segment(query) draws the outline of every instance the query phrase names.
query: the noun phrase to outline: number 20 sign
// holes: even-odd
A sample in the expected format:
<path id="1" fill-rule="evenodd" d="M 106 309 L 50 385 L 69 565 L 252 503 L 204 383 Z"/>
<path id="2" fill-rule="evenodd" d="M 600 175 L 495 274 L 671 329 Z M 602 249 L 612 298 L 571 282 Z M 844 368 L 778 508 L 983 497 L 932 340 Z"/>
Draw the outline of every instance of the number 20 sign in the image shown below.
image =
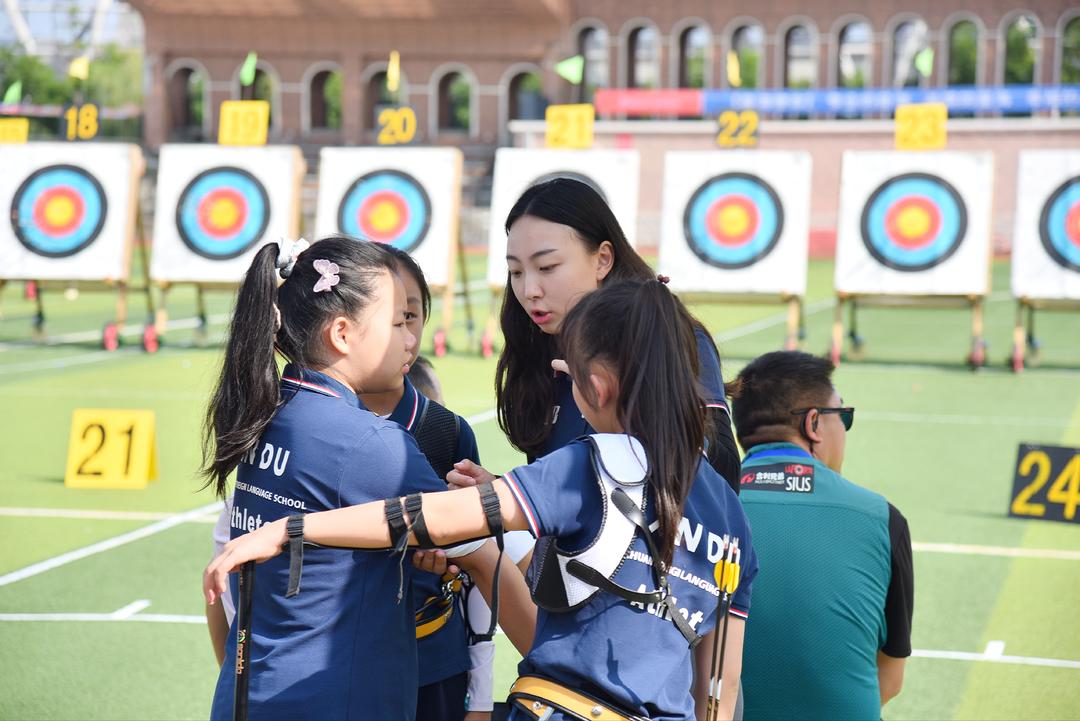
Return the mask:
<path id="1" fill-rule="evenodd" d="M 64 484 L 69 487 L 123 489 L 145 488 L 148 482 L 157 479 L 157 464 L 154 413 L 147 410 L 95 409 L 76 409 L 73 413 Z"/>
<path id="2" fill-rule="evenodd" d="M 1080 515 L 1077 511 L 1080 506 L 1080 448 L 1070 448 L 1021 444 L 1019 448 L 1009 512 L 1009 516 L 1080 523 Z"/>

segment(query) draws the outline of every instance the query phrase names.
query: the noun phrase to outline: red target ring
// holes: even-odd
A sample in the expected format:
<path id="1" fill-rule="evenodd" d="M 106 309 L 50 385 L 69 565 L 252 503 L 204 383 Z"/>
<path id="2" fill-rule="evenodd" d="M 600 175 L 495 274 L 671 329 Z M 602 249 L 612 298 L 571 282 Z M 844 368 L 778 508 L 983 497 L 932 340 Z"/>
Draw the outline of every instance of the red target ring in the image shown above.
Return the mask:
<path id="1" fill-rule="evenodd" d="M 731 194 L 717 199 L 706 211 L 706 221 L 712 241 L 721 247 L 732 248 L 744 245 L 750 241 L 757 232 L 760 224 L 760 215 L 756 204 L 745 195 Z"/>
<path id="2" fill-rule="evenodd" d="M 62 185 L 47 189 L 35 200 L 33 207 L 33 219 L 39 229 L 54 236 L 64 236 L 74 231 L 82 223 L 85 216 L 85 204 L 79 193 L 70 186 Z"/>
<path id="3" fill-rule="evenodd" d="M 1065 236 L 1075 247 L 1080 248 L 1080 203 L 1075 203 L 1069 210 L 1066 215 L 1065 232 Z"/>
<path id="4" fill-rule="evenodd" d="M 397 237 L 408 227 L 411 217 L 409 206 L 405 199 L 398 193 L 387 190 L 375 192 L 363 200 L 357 214 L 357 223 L 365 237 L 378 242 L 388 243 Z"/>
<path id="5" fill-rule="evenodd" d="M 203 232 L 211 237 L 220 239 L 235 236 L 247 221 L 248 209 L 247 203 L 242 194 L 233 188 L 222 187 L 213 190 L 199 200 L 197 208 L 198 223 Z"/>
<path id="6" fill-rule="evenodd" d="M 937 237 L 942 225 L 940 210 L 934 202 L 924 196 L 913 195 L 899 199 L 887 209 L 885 219 L 885 230 L 890 240 L 905 249 L 914 250 L 927 246 Z"/>

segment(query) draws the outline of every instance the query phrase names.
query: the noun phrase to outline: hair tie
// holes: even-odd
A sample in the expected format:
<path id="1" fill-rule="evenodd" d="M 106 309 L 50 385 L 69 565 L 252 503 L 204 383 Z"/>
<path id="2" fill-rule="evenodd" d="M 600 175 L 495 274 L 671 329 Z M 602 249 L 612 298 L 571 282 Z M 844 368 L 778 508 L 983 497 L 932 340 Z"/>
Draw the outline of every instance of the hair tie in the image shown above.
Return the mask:
<path id="1" fill-rule="evenodd" d="M 293 241 L 281 236 L 278 241 L 279 250 L 275 265 L 279 272 L 280 277 L 284 279 L 288 278 L 291 274 L 299 255 L 311 245 L 303 238 Z"/>
<path id="2" fill-rule="evenodd" d="M 313 263 L 313 267 L 321 276 L 314 285 L 313 292 L 318 293 L 325 291 L 329 291 L 340 282 L 339 274 L 340 270 L 337 264 L 325 259 L 316 259 Z"/>
<path id="3" fill-rule="evenodd" d="M 656 279 L 660 283 L 666 285 L 670 282 L 670 277 L 662 274 L 658 274 Z"/>

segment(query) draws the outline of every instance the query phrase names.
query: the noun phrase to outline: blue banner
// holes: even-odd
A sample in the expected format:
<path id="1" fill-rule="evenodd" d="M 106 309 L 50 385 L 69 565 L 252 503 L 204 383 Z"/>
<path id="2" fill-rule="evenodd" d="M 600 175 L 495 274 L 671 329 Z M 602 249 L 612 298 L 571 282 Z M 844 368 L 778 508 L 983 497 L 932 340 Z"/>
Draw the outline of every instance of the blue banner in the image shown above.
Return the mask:
<path id="1" fill-rule="evenodd" d="M 898 105 L 917 103 L 945 103 L 951 113 L 1028 113 L 1038 111 L 1080 111 L 1080 85 L 1012 85 L 933 88 L 913 88 L 738 90 L 704 90 L 704 115 L 715 115 L 725 110 L 752 110 L 767 114 L 794 115 L 829 114 L 844 115 L 891 114 Z"/>

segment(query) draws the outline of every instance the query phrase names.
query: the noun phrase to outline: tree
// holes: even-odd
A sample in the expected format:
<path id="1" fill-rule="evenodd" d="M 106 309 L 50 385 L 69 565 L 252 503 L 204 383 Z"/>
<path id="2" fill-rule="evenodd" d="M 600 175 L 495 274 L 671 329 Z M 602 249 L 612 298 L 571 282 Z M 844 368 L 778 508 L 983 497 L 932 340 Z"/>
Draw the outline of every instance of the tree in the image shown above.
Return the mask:
<path id="1" fill-rule="evenodd" d="M 949 35 L 948 78 L 948 85 L 976 85 L 977 71 L 977 30 L 973 22 L 967 21 L 962 21 L 953 26 Z"/>

